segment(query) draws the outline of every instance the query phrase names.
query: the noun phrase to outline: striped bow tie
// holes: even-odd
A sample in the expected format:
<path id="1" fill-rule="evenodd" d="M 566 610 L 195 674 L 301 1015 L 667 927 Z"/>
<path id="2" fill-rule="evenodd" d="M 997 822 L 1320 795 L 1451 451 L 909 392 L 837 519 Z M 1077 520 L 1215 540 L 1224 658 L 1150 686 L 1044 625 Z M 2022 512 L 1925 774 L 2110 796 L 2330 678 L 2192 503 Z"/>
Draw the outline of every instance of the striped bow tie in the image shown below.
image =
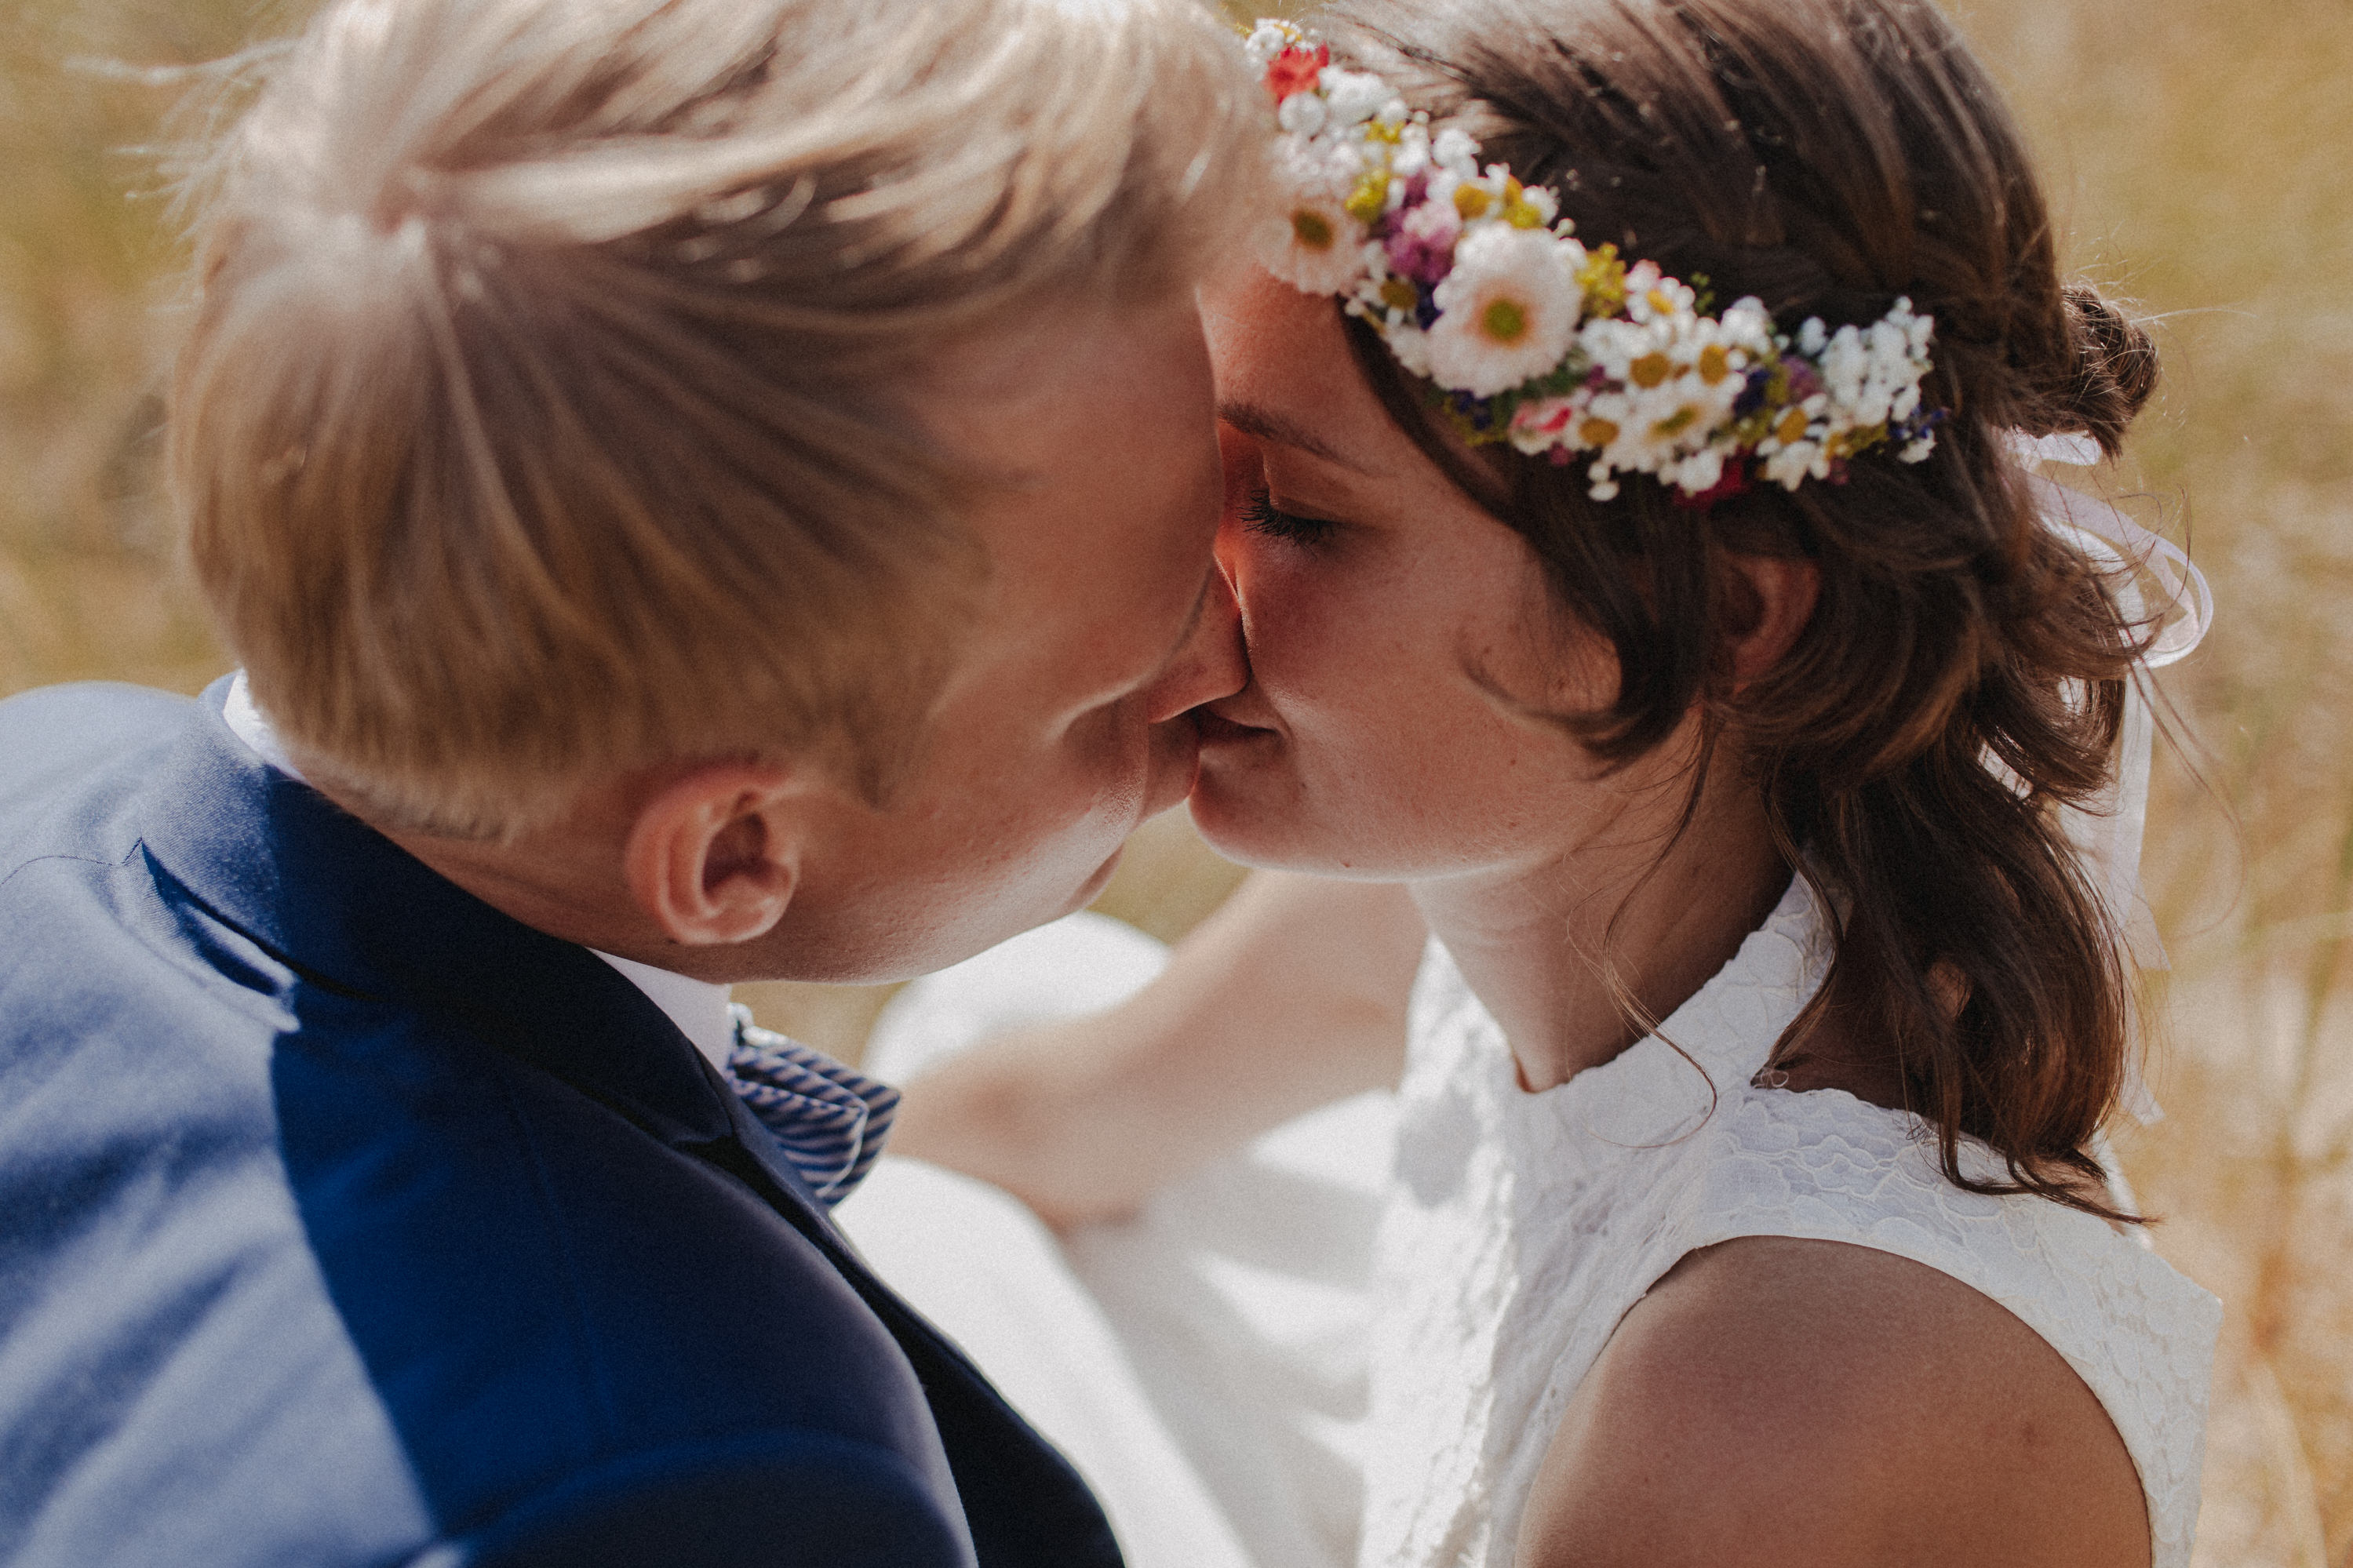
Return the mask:
<path id="1" fill-rule="evenodd" d="M 735 1036 L 728 1064 L 732 1088 L 776 1138 L 787 1158 L 827 1207 L 838 1204 L 864 1178 L 881 1151 L 901 1099 L 900 1090 L 865 1077 L 820 1053 L 752 1023 L 749 1010 L 734 1005 Z"/>

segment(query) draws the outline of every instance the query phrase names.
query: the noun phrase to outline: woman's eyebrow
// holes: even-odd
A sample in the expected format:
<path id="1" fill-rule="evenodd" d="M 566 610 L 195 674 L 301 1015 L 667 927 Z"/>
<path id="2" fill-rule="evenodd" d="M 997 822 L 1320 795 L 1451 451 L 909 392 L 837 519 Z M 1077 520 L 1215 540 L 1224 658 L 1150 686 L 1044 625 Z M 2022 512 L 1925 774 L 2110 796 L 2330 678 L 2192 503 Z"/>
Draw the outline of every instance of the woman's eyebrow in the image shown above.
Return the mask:
<path id="1" fill-rule="evenodd" d="M 1217 416 L 1235 429 L 1256 439 L 1289 447 L 1359 474 L 1367 474 L 1361 464 L 1345 456 L 1309 430 L 1284 416 L 1254 404 L 1220 403 Z"/>

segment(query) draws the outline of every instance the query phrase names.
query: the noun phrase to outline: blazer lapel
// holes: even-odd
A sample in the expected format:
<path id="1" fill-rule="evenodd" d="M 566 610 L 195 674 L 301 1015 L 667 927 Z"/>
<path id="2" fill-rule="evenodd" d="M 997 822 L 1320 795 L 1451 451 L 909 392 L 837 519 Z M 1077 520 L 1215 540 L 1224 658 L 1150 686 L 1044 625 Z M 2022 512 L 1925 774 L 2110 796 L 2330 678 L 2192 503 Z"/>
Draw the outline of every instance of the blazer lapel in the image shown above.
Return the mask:
<path id="1" fill-rule="evenodd" d="M 933 1407 L 983 1560 L 1033 1561 L 1039 1542 L 1059 1542 L 1060 1561 L 1115 1565 L 1120 1555 L 1097 1504 L 1069 1463 L 1030 1428 L 954 1343 L 892 1293 L 860 1259 L 767 1130 L 651 999 L 586 949 L 533 930 L 462 890 L 315 791 L 255 758 L 221 720 L 226 680 L 205 692 L 196 715 L 136 808 L 138 837 L 160 876 L 311 982 L 361 999 L 440 1011 L 465 1021 L 470 1033 L 606 1104 L 663 1142 L 724 1170 L 753 1189 L 839 1270 L 906 1352 Z"/>
<path id="2" fill-rule="evenodd" d="M 713 1080 L 702 1058 L 654 1002 L 586 949 L 527 927 L 457 887 L 316 791 L 253 757 L 219 718 L 225 681 L 203 694 L 196 718 L 147 789 L 135 820 L 141 841 L 159 870 L 191 898 L 308 979 L 345 994 L 452 1016 L 489 1046 L 520 1058 L 617 1110 L 664 1142 L 685 1148 L 733 1136 L 733 1095 Z"/>

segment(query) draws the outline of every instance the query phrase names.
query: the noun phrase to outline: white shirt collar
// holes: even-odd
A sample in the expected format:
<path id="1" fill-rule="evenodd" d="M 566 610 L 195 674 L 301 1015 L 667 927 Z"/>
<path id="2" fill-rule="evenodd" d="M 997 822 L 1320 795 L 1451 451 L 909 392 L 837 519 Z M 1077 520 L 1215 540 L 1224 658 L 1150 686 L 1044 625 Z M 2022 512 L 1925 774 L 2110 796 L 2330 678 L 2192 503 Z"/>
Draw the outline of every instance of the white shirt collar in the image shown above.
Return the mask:
<path id="1" fill-rule="evenodd" d="M 588 950 L 630 981 L 655 1003 L 724 1078 L 734 1043 L 734 1017 L 730 1005 L 730 988 L 610 954 L 598 950 Z"/>
<path id="2" fill-rule="evenodd" d="M 707 1059 L 725 1076 L 735 1037 L 728 987 L 589 949 L 653 1001 Z M 269 720 L 254 702 L 244 670 L 236 671 L 224 706 L 224 719 L 231 731 L 262 761 L 301 782 L 302 775 L 290 761 Z"/>
<path id="3" fill-rule="evenodd" d="M 224 720 L 234 734 L 267 763 L 301 782 L 303 777 L 289 758 L 269 720 L 261 712 L 251 695 L 247 676 L 241 668 L 234 673 L 224 708 Z"/>

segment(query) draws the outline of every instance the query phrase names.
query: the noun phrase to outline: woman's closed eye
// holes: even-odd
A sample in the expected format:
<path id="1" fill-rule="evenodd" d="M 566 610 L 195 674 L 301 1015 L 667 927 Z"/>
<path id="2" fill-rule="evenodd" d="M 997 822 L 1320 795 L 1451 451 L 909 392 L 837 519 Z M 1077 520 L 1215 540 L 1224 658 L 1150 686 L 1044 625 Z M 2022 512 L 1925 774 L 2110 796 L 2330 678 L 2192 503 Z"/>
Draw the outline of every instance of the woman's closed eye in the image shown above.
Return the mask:
<path id="1" fill-rule="evenodd" d="M 1251 532 L 1268 535 L 1296 544 L 1312 545 L 1324 543 L 1339 525 L 1335 521 L 1302 515 L 1276 508 L 1267 489 L 1255 489 L 1239 515 L 1243 523 Z"/>

